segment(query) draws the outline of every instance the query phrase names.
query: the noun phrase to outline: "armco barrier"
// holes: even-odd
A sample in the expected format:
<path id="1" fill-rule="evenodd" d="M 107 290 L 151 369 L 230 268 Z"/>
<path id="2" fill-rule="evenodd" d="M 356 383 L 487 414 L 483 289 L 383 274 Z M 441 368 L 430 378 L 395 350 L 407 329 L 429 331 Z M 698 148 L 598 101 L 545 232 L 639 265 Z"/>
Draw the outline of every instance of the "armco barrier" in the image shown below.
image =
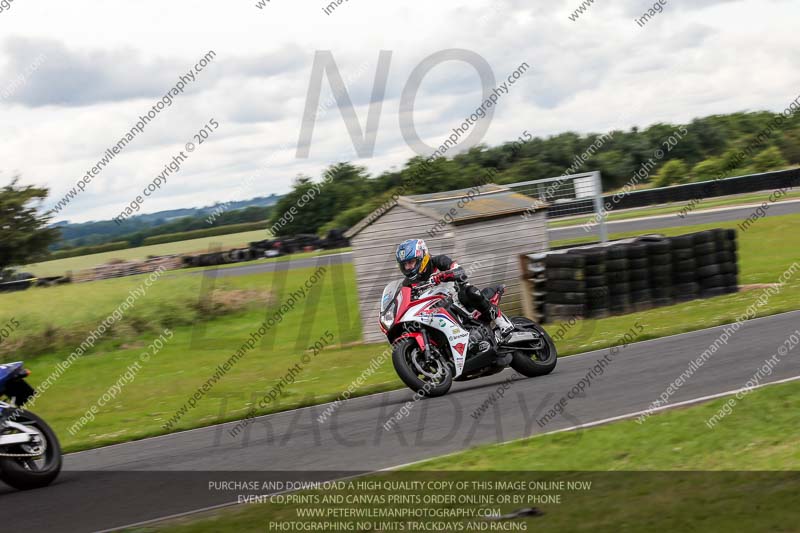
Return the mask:
<path id="1" fill-rule="evenodd" d="M 674 237 L 644 237 L 611 245 L 578 248 L 546 254 L 523 256 L 522 265 L 527 294 L 524 302 L 526 315 L 540 322 L 548 322 L 578 318 L 597 318 L 643 310 L 698 298 L 711 297 L 738 291 L 737 235 L 735 230 L 716 229 Z"/>
<path id="2" fill-rule="evenodd" d="M 679 185 L 635 191 L 624 194 L 620 193 L 605 195 L 602 200 L 607 211 L 635 208 L 674 202 L 685 202 L 723 196 L 795 187 L 800 185 L 800 168 L 757 174 Z M 557 218 L 575 214 L 575 206 L 573 201 L 551 205 L 548 210 L 548 218 Z M 577 203 L 586 203 L 583 199 Z"/>

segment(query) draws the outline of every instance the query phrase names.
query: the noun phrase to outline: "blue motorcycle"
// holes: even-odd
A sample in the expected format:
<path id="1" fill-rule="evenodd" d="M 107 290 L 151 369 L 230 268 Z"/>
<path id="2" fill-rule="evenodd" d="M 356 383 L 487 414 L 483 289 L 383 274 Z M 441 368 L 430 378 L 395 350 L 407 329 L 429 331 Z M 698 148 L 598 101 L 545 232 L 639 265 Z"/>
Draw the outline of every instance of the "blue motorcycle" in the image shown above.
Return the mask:
<path id="1" fill-rule="evenodd" d="M 48 486 L 58 475 L 62 465 L 62 456 L 59 442 L 51 428 L 38 416 L 21 408 L 34 394 L 34 390 L 24 379 L 30 375 L 30 371 L 23 368 L 22 361 L 8 364 L 0 364 L 0 480 L 17 489 L 24 490 Z"/>

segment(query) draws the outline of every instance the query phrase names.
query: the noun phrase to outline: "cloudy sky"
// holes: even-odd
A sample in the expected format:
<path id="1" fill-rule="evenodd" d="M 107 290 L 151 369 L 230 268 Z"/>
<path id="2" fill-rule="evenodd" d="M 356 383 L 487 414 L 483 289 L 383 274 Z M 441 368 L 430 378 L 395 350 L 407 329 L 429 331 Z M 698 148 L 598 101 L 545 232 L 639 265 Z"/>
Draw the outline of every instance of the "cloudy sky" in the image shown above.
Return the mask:
<path id="1" fill-rule="evenodd" d="M 328 16 L 322 10 L 329 0 L 271 0 L 260 10 L 254 0 L 224 2 L 88 0 L 15 0 L 0 13 L 0 110 L 4 119 L 0 134 L 0 181 L 19 174 L 24 182 L 50 186 L 52 200 L 58 200 L 209 50 L 217 54 L 208 66 L 55 219 L 77 221 L 108 219 L 118 214 L 213 117 L 220 125 L 141 210 L 147 212 L 287 192 L 298 173 L 316 177 L 333 161 L 354 161 L 377 173 L 402 165 L 414 152 L 403 139 L 399 119 L 400 97 L 413 69 L 429 56 L 446 49 L 470 49 L 487 61 L 499 84 L 524 61 L 531 67 L 499 102 L 483 141 L 492 145 L 515 139 L 525 130 L 542 137 L 569 130 L 585 133 L 743 110 L 781 110 L 800 93 L 797 22 L 800 18 L 800 4 L 786 0 L 669 0 L 661 13 L 642 28 L 634 21 L 654 3 L 629 0 L 598 0 L 575 21 L 568 19 L 581 0 L 474 0 L 470 2 L 415 0 L 399 2 L 347 0 Z M 326 80 L 319 100 L 325 109 L 318 118 L 307 159 L 295 156 L 316 51 L 332 52 L 364 129 L 381 49 L 393 53 L 373 155 L 359 158 Z M 434 68 L 424 79 L 414 103 L 413 118 L 422 139 L 432 146 L 441 143 L 482 101 L 482 86 L 474 66 L 451 60 Z"/>

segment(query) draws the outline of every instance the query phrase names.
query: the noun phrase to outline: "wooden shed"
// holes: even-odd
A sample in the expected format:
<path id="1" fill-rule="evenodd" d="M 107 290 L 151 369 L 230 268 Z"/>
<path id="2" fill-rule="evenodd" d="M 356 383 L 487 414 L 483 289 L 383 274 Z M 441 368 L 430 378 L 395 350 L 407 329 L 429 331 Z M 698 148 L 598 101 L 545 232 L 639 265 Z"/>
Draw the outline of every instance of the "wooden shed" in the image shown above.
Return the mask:
<path id="1" fill-rule="evenodd" d="M 484 186 L 438 193 L 399 197 L 393 205 L 383 206 L 354 226 L 346 234 L 351 242 L 358 287 L 358 295 L 364 342 L 380 342 L 385 340 L 378 324 L 380 297 L 385 286 L 391 281 L 402 277 L 395 259 L 396 246 L 405 239 L 420 238 L 425 239 L 432 255 L 446 254 L 453 258 L 467 271 L 471 283 L 481 288 L 502 283 L 508 286 L 501 307 L 510 315 L 522 313 L 522 289 L 519 255 L 547 250 L 548 244 L 545 203 L 498 185 L 489 184 Z"/>

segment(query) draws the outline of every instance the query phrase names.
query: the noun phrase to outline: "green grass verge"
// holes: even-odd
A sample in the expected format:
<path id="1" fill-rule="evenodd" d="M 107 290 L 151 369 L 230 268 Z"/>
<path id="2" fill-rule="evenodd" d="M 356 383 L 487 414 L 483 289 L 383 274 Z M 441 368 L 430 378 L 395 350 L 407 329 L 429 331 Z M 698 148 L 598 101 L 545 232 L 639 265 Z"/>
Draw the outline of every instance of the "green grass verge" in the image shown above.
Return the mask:
<path id="1" fill-rule="evenodd" d="M 130 244 L 126 241 L 118 241 L 92 246 L 86 246 L 74 248 L 61 249 L 51 253 L 49 256 L 49 261 L 54 261 L 68 258 L 109 252 L 121 250 L 129 248 Z"/>
<path id="2" fill-rule="evenodd" d="M 678 202 L 654 207 L 630 209 L 619 212 L 610 212 L 607 217 L 607 221 L 617 221 L 643 217 L 678 213 L 690 202 Z M 772 192 L 747 194 L 708 199 L 698 204 L 694 212 L 716 208 L 752 204 L 767 201 Z M 583 215 L 557 219 L 548 223 L 548 228 L 556 228 L 580 225 L 595 219 Z M 800 191 L 790 191 L 777 202 L 800 198 Z"/>
<path id="3" fill-rule="evenodd" d="M 269 233 L 267 229 L 269 221 L 265 220 L 260 221 L 240 223 L 194 230 L 164 234 L 155 235 L 144 239 L 144 245 L 155 245 L 209 237 L 240 233 L 253 231 L 257 231 Z"/>
<path id="4" fill-rule="evenodd" d="M 646 232 L 646 234 L 662 234 L 666 236 L 680 235 L 702 230 L 716 228 L 727 228 L 736 229 L 740 237 L 751 234 L 754 230 L 754 226 L 765 226 L 769 229 L 779 227 L 783 228 L 788 227 L 786 223 L 781 222 L 775 223 L 769 222 L 779 219 L 786 221 L 796 221 L 798 215 L 785 215 L 781 216 L 775 216 L 759 219 L 748 231 L 743 233 L 737 228 L 737 224 L 743 221 L 719 222 L 701 225 L 668 227 L 651 230 Z M 581 237 L 577 238 L 556 240 L 550 242 L 551 248 L 555 248 L 588 244 L 597 243 L 598 237 L 587 232 L 587 237 Z M 627 232 L 617 232 L 609 234 L 609 239 L 613 240 L 634 237 L 642 235 L 643 231 L 631 231 Z M 774 243 L 780 243 L 782 239 L 779 236 L 770 240 Z M 763 230 L 758 234 L 764 234 Z"/>
<path id="5" fill-rule="evenodd" d="M 74 347 L 84 340 L 88 331 L 93 329 L 127 298 L 130 292 L 140 288 L 149 275 L 139 275 L 88 283 L 59 285 L 54 287 L 29 289 L 25 292 L 0 293 L 0 326 L 11 323 L 14 318 L 20 325 L 0 340 L 0 362 L 11 357 L 28 357 Z M 268 294 L 272 277 L 245 288 L 226 277 L 219 278 L 213 287 L 215 294 L 211 301 L 201 301 L 202 277 L 195 275 L 186 275 L 203 271 L 317 257 L 347 251 L 342 249 L 299 253 L 281 257 L 214 267 L 201 267 L 165 272 L 146 290 L 148 296 L 126 313 L 126 318 L 107 335 L 120 342 L 137 340 L 140 334 L 158 332 L 165 327 L 176 327 L 212 319 L 219 315 L 252 307 L 263 308 Z"/>
<path id="6" fill-rule="evenodd" d="M 19 324 L 0 343 L 0 361 L 23 357 L 29 359 L 42 355 L 64 354 L 76 348 L 86 339 L 87 335 L 117 310 L 124 314 L 106 329 L 102 337 L 113 346 L 120 346 L 168 328 L 199 324 L 230 313 L 244 312 L 248 308 L 263 308 L 270 297 L 270 287 L 259 284 L 245 287 L 229 278 L 221 278 L 204 290 L 203 276 L 178 275 L 164 271 L 159 277 L 147 274 L 88 283 L 68 284 L 45 288 L 33 288 L 26 291 L 0 294 L 0 323 L 5 324 L 15 322 Z M 128 298 L 131 303 L 130 307 L 122 305 Z"/>
<path id="7" fill-rule="evenodd" d="M 101 253 L 30 264 L 20 268 L 19 270 L 29 272 L 41 277 L 62 275 L 69 271 L 74 272 L 107 263 L 113 259 L 132 260 L 140 260 L 145 259 L 149 256 L 156 256 L 186 253 L 196 253 L 208 252 L 212 246 L 220 246 L 225 249 L 244 247 L 250 242 L 262 240 L 269 238 L 268 230 L 258 230 L 186 240 Z"/>
<path id="8" fill-rule="evenodd" d="M 404 472 L 435 471 L 435 480 L 465 480 L 465 472 L 505 471 L 506 475 L 483 476 L 487 479 L 567 480 L 592 481 L 591 491 L 564 493 L 561 503 L 536 504 L 545 515 L 526 519 L 529 531 L 645 532 L 660 531 L 728 532 L 733 531 L 797 531 L 796 493 L 800 486 L 800 477 L 765 471 L 800 470 L 800 429 L 795 418 L 800 405 L 800 383 L 794 382 L 754 390 L 736 403 L 735 409 L 712 430 L 704 422 L 720 410 L 727 398 L 684 409 L 658 413 L 641 425 L 631 420 L 580 431 L 538 436 L 502 445 L 483 446 L 408 467 L 397 473 L 377 474 L 369 479 L 403 479 Z M 297 517 L 300 505 L 271 503 L 241 506 L 214 513 L 177 520 L 149 530 L 194 533 L 218 531 L 264 531 L 269 522 L 315 522 Z M 526 505 L 493 505 L 506 514 Z M 423 504 L 428 509 L 456 508 L 455 504 Z M 356 497 L 360 492 L 346 489 L 335 492 Z M 537 473 L 528 476 L 517 474 L 520 470 Z"/>
<path id="9" fill-rule="evenodd" d="M 69 451 L 167 433 L 161 426 L 242 342 L 265 317 L 265 310 L 248 309 L 209 321 L 201 333 L 189 325 L 176 325 L 172 342 L 146 365 L 134 382 L 126 386 L 116 400 L 103 408 L 95 421 L 73 437 L 65 432 L 119 377 L 159 331 L 154 327 L 146 333 L 100 344 L 95 351 L 81 358 L 42 398 L 35 410 L 51 422 Z M 302 305 L 288 315 L 276 330 L 275 345 L 251 352 L 214 387 L 214 397 L 207 397 L 181 419 L 175 430 L 198 427 L 244 417 L 251 403 L 270 390 L 313 342 L 330 330 L 340 346 L 325 350 L 311 362 L 279 401 L 258 412 L 262 414 L 333 400 L 384 350 L 384 345 L 348 345 L 360 336 L 353 268 L 350 264 L 331 267 L 322 284 L 317 317 L 307 317 Z M 561 355 L 608 347 L 637 320 L 644 328 L 643 340 L 733 322 L 761 293 L 754 290 L 621 316 L 579 322 L 556 342 Z M 81 324 L 92 324 L 106 316 L 129 290 L 122 279 L 0 296 L 0 325 L 16 315 L 23 333 L 27 320 L 42 324 L 49 320 L 68 326 L 77 312 Z M 773 283 L 798 256 L 800 215 L 764 218 L 740 236 L 741 283 Z M 183 308 L 173 302 L 174 293 L 199 291 L 200 276 L 166 276 L 136 305 L 144 310 L 163 298 L 164 314 L 181 313 Z M 800 275 L 756 312 L 756 317 L 798 309 L 800 300 Z M 387 361 L 357 389 L 355 396 L 403 387 Z M 220 278 L 216 283 L 227 291 L 270 290 L 274 274 Z M 67 348 L 31 361 L 34 385 L 49 374 L 68 354 Z M 297 289 L 314 269 L 304 269 L 275 274 L 286 277 L 286 288 Z M 563 325 L 554 323 L 546 328 L 555 336 Z M 229 395 L 226 412 L 220 413 L 224 395 Z M 699 228 L 682 228 L 674 233 L 691 232 Z M 40 300 L 25 300 L 26 295 Z"/>
<path id="10" fill-rule="evenodd" d="M 298 269 L 277 275 L 285 277 L 286 294 L 279 298 L 272 273 L 218 279 L 216 284 L 230 294 L 247 294 L 254 289 L 272 293 L 272 305 L 251 306 L 208 322 L 170 327 L 173 339 L 139 371 L 134 381 L 127 384 L 117 398 L 102 408 L 94 421 L 73 436 L 67 431 L 125 372 L 161 331 L 153 328 L 153 332 L 101 341 L 90 353 L 79 358 L 41 397 L 34 410 L 48 420 L 61 437 L 64 448 L 69 451 L 167 433 L 162 426 L 201 384 L 248 339 L 252 331 L 287 300 L 289 291 L 297 291 L 316 269 Z M 271 344 L 261 345 L 247 355 L 217 384 L 212 393 L 172 429 L 177 430 L 211 424 L 220 420 L 220 395 L 229 395 L 229 412 L 222 415 L 224 419 L 240 419 L 257 393 L 262 394 L 300 358 L 307 348 L 329 331 L 335 336 L 334 344 L 349 344 L 360 336 L 357 315 L 349 315 L 349 321 L 339 324 L 338 318 L 347 319 L 347 313 L 336 314 L 337 305 L 349 309 L 356 308 L 352 265 L 329 266 L 316 295 L 307 299 L 318 298 L 316 305 L 305 307 L 302 300 L 272 332 Z M 304 374 L 273 409 L 289 409 L 310 402 L 306 393 L 315 392 L 317 398 L 332 398 L 346 387 L 374 351 L 374 347 L 358 347 L 345 350 L 327 350 L 305 367 Z M 172 302 L 170 292 L 181 286 L 199 301 L 201 276 L 177 276 L 159 280 L 129 313 L 154 306 L 160 297 Z M 69 354 L 68 347 L 55 353 L 31 359 L 27 365 L 34 372 L 29 381 L 35 386 L 48 377 Z M 119 289 L 115 287 L 101 301 L 92 300 L 100 308 L 89 315 L 105 317 L 104 310 L 116 306 Z M 161 315 L 170 316 L 183 312 L 175 299 L 172 312 L 161 307 Z M 87 319 L 84 337 L 100 320 Z M 305 314 L 315 307 L 320 312 L 316 318 Z M 26 315 L 18 313 L 20 326 L 25 325 Z M 98 282 L 90 285 L 104 285 L 109 282 Z"/>

